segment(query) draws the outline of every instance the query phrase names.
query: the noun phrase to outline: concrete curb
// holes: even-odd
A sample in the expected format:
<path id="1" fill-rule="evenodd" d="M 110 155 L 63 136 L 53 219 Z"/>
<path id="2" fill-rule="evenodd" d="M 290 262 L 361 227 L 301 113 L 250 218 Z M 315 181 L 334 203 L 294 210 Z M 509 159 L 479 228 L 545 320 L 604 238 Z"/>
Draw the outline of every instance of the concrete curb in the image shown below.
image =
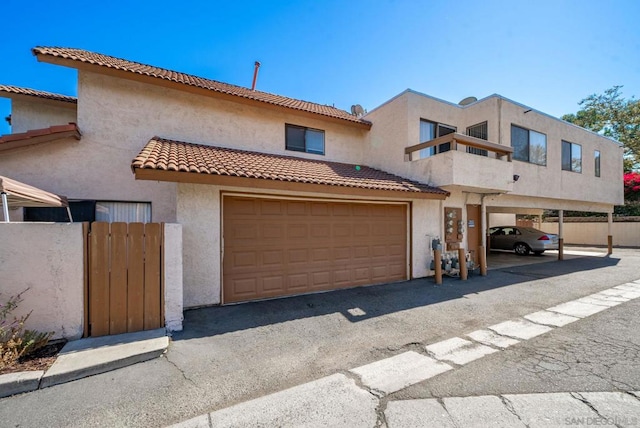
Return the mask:
<path id="1" fill-rule="evenodd" d="M 0 375 L 0 398 L 35 390 L 39 388 L 40 381 L 45 372 L 43 371 L 29 371 L 25 372 L 10 373 L 4 375 Z"/>
<path id="2" fill-rule="evenodd" d="M 169 340 L 164 329 L 153 330 L 117 335 L 83 339 L 69 342 L 64 346 L 53 365 L 46 372 L 40 371 L 12 373 L 0 376 L 0 398 L 51 386 L 118 369 L 140 362 L 156 358 L 163 354 L 169 346 Z"/>

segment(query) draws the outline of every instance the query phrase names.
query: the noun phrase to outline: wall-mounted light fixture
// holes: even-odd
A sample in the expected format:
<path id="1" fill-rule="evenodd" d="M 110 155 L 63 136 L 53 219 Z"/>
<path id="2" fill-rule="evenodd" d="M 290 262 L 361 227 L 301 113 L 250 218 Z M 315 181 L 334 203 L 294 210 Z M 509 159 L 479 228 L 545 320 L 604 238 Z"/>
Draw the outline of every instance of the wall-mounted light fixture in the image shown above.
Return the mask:
<path id="1" fill-rule="evenodd" d="M 519 175 L 515 174 L 513 176 L 513 181 L 514 183 L 518 181 L 520 177 Z"/>

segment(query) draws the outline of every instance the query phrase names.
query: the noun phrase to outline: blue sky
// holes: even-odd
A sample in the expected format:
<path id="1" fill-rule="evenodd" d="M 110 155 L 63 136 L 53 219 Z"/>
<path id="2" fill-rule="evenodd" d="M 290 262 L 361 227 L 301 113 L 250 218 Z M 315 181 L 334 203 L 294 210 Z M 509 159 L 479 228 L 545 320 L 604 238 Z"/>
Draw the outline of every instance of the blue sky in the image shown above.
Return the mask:
<path id="1" fill-rule="evenodd" d="M 72 69 L 37 62 L 29 50 L 36 45 L 76 47 L 239 85 L 251 86 L 254 60 L 262 62 L 257 89 L 346 109 L 357 102 L 370 110 L 408 88 L 456 103 L 470 94 L 479 98 L 496 93 L 555 116 L 577 111 L 579 100 L 615 85 L 623 85 L 624 96 L 640 95 L 640 1 L 582 1 L 386 1 L 258 1 L 148 2 L 4 1 L 2 8 L 3 22 L 0 46 L 0 83 L 76 95 L 76 72 Z M 9 113 L 9 101 L 0 98 L 1 118 Z M 9 133 L 9 128 L 2 120 L 0 134 Z"/>

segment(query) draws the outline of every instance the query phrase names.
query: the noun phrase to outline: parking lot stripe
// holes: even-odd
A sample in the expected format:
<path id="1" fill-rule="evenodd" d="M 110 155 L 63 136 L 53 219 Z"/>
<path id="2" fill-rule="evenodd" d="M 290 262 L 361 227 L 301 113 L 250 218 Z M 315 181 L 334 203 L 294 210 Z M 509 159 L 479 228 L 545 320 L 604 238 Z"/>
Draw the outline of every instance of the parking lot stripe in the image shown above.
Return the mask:
<path id="1" fill-rule="evenodd" d="M 492 331 L 488 330 L 477 330 L 466 335 L 476 341 L 483 344 L 498 347 L 504 349 L 508 347 L 516 344 L 520 342 L 520 341 L 513 338 L 502 336 Z"/>
<path id="2" fill-rule="evenodd" d="M 583 303 L 576 301 L 571 301 L 546 309 L 549 311 L 556 312 L 580 318 L 584 318 L 604 310 L 608 308 L 606 306 Z"/>
<path id="3" fill-rule="evenodd" d="M 375 393 L 379 391 L 385 394 L 389 394 L 452 369 L 450 365 L 412 351 L 409 351 L 404 353 L 368 364 L 349 371 L 361 377 L 361 382 L 369 388 Z"/>
<path id="4" fill-rule="evenodd" d="M 580 318 L 575 317 L 554 312 L 551 312 L 544 310 L 533 313 L 524 316 L 524 318 L 535 323 L 540 324 L 547 325 L 555 327 L 561 327 L 568 324 L 576 321 L 580 319 Z"/>
<path id="5" fill-rule="evenodd" d="M 488 327 L 488 329 L 492 330 L 501 335 L 512 337 L 519 339 L 526 340 L 548 332 L 552 330 L 552 327 L 550 327 L 534 323 L 530 321 L 522 319 L 515 320 L 511 320 Z"/>
<path id="6" fill-rule="evenodd" d="M 449 361 L 459 365 L 463 365 L 487 355 L 498 351 L 498 350 L 481 344 L 472 342 L 458 337 L 453 338 L 426 346 L 425 349 L 433 355 L 436 359 L 441 360 Z"/>

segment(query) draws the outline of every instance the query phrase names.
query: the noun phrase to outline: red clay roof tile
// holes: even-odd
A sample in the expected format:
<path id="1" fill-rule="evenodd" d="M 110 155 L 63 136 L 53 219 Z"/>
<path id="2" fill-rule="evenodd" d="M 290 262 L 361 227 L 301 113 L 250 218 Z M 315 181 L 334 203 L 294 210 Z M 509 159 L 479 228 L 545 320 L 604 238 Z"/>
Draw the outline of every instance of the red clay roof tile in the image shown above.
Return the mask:
<path id="1" fill-rule="evenodd" d="M 66 125 L 58 125 L 47 128 L 30 130 L 26 132 L 22 133 L 9 134 L 0 136 L 0 151 L 2 151 L 24 146 L 62 139 L 72 137 L 79 140 L 81 137 L 80 131 L 75 123 L 70 123 Z"/>
<path id="2" fill-rule="evenodd" d="M 0 85 L 0 93 L 5 93 L 15 95 L 24 95 L 53 100 L 66 102 L 73 103 L 77 103 L 77 98 L 70 96 L 64 95 L 38 90 L 33 89 L 14 86 L 6 85 Z"/>
<path id="3" fill-rule="evenodd" d="M 32 50 L 34 55 L 55 57 L 104 67 L 170 81 L 190 86 L 197 87 L 216 92 L 297 110 L 370 126 L 370 122 L 361 119 L 345 111 L 334 107 L 286 97 L 268 93 L 200 77 L 135 62 L 75 48 L 49 47 L 36 47 Z"/>
<path id="4" fill-rule="evenodd" d="M 449 195 L 447 191 L 362 165 L 358 165 L 316 160 L 233 149 L 189 143 L 154 137 L 145 146 L 132 162 L 132 170 L 141 169 L 149 169 L 190 173 L 233 176 L 302 183 L 309 183 L 336 186 L 415 193 L 427 193 Z"/>

